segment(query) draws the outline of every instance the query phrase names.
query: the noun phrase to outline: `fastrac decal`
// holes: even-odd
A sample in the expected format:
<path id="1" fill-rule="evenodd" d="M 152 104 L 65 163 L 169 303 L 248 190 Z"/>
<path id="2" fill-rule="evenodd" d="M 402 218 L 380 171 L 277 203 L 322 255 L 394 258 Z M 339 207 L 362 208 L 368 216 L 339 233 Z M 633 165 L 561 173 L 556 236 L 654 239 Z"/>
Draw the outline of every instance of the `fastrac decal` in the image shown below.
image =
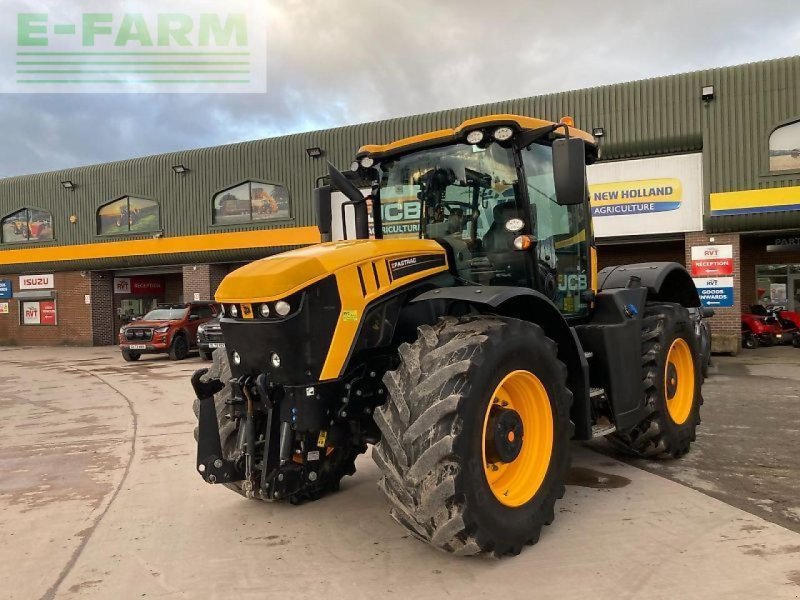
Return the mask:
<path id="1" fill-rule="evenodd" d="M 681 205 L 683 193 L 681 181 L 675 178 L 663 178 L 643 180 L 629 181 L 595 184 L 589 186 L 592 213 L 595 217 L 645 214 L 677 210 Z"/>
<path id="2" fill-rule="evenodd" d="M 393 280 L 427 270 L 446 266 L 446 259 L 444 254 L 429 255 L 415 256 L 398 259 L 389 260 L 387 263 L 391 279 Z"/>

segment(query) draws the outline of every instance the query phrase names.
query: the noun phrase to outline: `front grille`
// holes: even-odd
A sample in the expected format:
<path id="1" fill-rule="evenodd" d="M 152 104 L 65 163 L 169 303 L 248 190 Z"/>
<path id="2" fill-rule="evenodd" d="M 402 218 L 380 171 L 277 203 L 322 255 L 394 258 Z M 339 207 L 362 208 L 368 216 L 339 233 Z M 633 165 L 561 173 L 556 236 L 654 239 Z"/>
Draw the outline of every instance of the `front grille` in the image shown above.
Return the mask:
<path id="1" fill-rule="evenodd" d="M 217 328 L 213 329 L 205 329 L 205 338 L 210 342 L 222 342 L 224 341 L 221 329 Z"/>
<path id="2" fill-rule="evenodd" d="M 144 328 L 128 328 L 125 332 L 125 336 L 127 340 L 132 341 L 148 341 L 152 339 L 153 330 Z"/>

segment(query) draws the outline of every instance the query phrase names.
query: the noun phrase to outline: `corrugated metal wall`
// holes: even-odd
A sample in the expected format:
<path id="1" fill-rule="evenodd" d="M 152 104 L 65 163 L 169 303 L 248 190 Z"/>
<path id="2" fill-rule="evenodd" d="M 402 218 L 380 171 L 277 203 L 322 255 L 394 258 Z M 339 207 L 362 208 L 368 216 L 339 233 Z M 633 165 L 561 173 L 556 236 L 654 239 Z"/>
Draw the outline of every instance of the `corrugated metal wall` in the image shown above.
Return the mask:
<path id="1" fill-rule="evenodd" d="M 580 128 L 603 127 L 602 160 L 610 160 L 703 150 L 706 193 L 714 192 L 800 184 L 800 174 L 769 175 L 767 137 L 777 123 L 800 115 L 800 56 L 784 59 L 508 101 L 213 148 L 187 151 L 51 173 L 0 180 L 0 215 L 4 216 L 23 206 L 41 207 L 53 213 L 56 244 L 102 243 L 110 238 L 95 236 L 95 212 L 100 205 L 127 194 L 158 200 L 165 236 L 240 230 L 255 227 L 287 227 L 313 224 L 310 198 L 315 179 L 325 173 L 325 160 L 310 159 L 304 150 L 317 145 L 326 151 L 325 159 L 347 167 L 358 147 L 366 143 L 380 143 L 428 130 L 452 127 L 469 117 L 500 112 L 518 113 L 556 120 L 568 113 Z M 279 223 L 223 227 L 211 225 L 211 197 L 218 191 L 250 178 L 287 185 L 292 195 L 293 219 Z M 707 225 L 714 231 L 771 229 L 800 227 L 800 212 L 717 218 Z M 716 99 L 706 104 L 700 99 L 702 85 L 714 85 Z M 170 166 L 182 163 L 191 170 L 184 176 L 174 174 Z M 78 187 L 72 192 L 63 189 L 59 182 L 68 178 Z M 69 224 L 70 215 L 78 216 L 76 225 Z"/>

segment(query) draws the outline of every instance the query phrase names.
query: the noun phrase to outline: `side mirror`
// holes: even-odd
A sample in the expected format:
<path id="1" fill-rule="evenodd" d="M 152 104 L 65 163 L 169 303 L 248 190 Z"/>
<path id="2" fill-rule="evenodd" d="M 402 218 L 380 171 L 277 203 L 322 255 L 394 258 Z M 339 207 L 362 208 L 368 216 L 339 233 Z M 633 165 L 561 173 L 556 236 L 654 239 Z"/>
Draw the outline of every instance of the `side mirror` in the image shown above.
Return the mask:
<path id="1" fill-rule="evenodd" d="M 313 189 L 313 207 L 317 225 L 322 236 L 329 236 L 332 232 L 331 186 L 327 185 Z"/>
<path id="2" fill-rule="evenodd" d="M 701 306 L 700 309 L 701 318 L 710 318 L 714 316 L 715 312 L 713 308 L 705 307 Z"/>
<path id="3" fill-rule="evenodd" d="M 189 316 L 189 320 L 192 321 L 200 320 L 198 319 L 200 318 L 198 314 L 190 314 Z"/>
<path id="4" fill-rule="evenodd" d="M 552 141 L 554 185 L 557 203 L 562 206 L 583 204 L 587 197 L 585 164 L 586 154 L 585 143 L 581 138 L 560 138 Z"/>

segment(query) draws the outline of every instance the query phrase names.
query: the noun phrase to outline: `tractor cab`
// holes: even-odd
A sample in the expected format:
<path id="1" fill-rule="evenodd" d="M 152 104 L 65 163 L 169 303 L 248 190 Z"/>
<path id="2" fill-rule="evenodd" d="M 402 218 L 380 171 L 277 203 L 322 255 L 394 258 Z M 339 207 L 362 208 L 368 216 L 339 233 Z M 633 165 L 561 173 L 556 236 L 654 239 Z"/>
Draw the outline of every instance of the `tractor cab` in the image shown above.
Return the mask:
<path id="1" fill-rule="evenodd" d="M 584 164 L 593 161 L 597 152 L 592 137 L 571 127 L 571 119 L 558 124 L 522 117 L 502 115 L 491 118 L 467 121 L 457 130 L 437 132 L 417 142 L 363 147 L 358 154 L 351 177 L 372 183 L 365 200 L 360 200 L 365 191 L 347 194 L 349 178 L 339 179 L 340 190 L 353 199 L 353 222 L 369 224 L 361 229 L 373 238 L 415 237 L 437 240 L 446 250 L 457 277 L 466 285 L 528 287 L 542 292 L 567 316 L 581 316 L 588 310 L 592 266 L 590 262 L 592 240 Z M 348 228 L 358 238 L 358 225 Z"/>

